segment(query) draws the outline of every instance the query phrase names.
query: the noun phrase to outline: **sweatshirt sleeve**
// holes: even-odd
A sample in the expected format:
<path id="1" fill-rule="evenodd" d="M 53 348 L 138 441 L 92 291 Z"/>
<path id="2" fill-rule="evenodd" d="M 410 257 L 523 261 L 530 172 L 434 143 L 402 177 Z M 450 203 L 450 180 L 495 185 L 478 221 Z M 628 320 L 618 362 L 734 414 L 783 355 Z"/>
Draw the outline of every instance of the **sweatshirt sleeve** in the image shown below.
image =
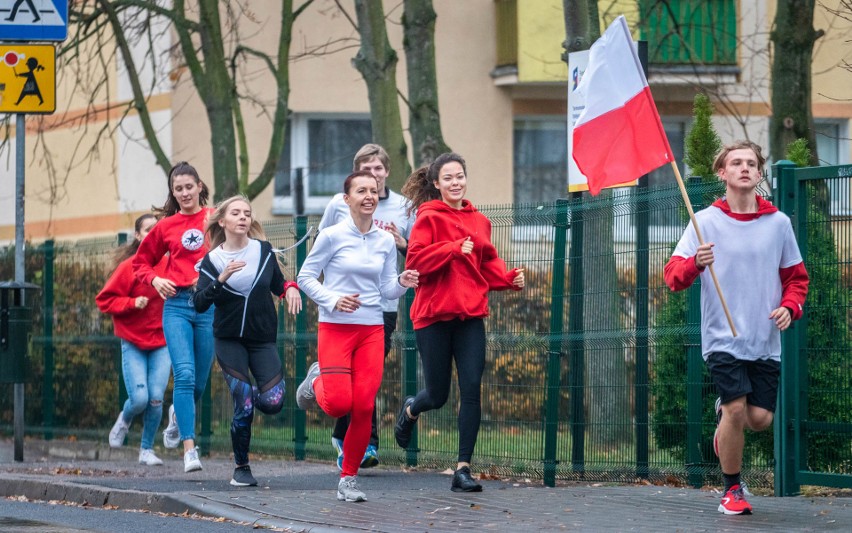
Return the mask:
<path id="1" fill-rule="evenodd" d="M 219 282 L 218 277 L 219 273 L 215 268 L 208 254 L 203 259 L 199 273 L 198 281 L 193 299 L 193 304 L 196 311 L 200 313 L 206 312 L 211 306 L 216 303 L 217 298 L 222 294 L 223 288 L 223 284 Z"/>
<path id="2" fill-rule="evenodd" d="M 803 308 L 809 288 L 809 276 L 803 262 L 801 262 L 790 267 L 778 269 L 782 285 L 782 293 L 781 306 L 786 307 L 791 310 L 793 320 L 798 320 L 803 315 Z"/>
<path id="3" fill-rule="evenodd" d="M 319 280 L 320 275 L 330 260 L 335 251 L 335 247 L 328 235 L 328 232 L 320 232 L 317 237 L 315 242 L 300 270 L 297 277 L 298 284 L 302 291 L 318 305 L 330 313 L 334 312 L 334 307 L 341 296 L 327 290 Z"/>
<path id="4" fill-rule="evenodd" d="M 396 254 L 397 252 L 395 241 L 391 238 L 389 242 L 389 248 L 386 254 L 382 272 L 381 274 L 379 287 L 382 297 L 389 300 L 394 300 L 399 298 L 407 292 L 407 287 L 402 286 L 399 282 L 398 275 Z"/>
<path id="5" fill-rule="evenodd" d="M 168 250 L 161 231 L 161 224 L 156 224 L 146 237 L 142 240 L 138 249 L 132 260 L 133 270 L 137 279 L 144 285 L 151 285 L 152 281 L 157 275 L 153 268 L 159 263 Z"/>
<path id="6" fill-rule="evenodd" d="M 136 309 L 135 302 L 136 298 L 130 296 L 130 290 L 135 280 L 133 276 L 132 267 L 129 259 L 121 263 L 116 269 L 107 281 L 105 285 L 95 298 L 96 303 L 100 311 L 104 313 L 116 316 L 134 312 Z"/>
<path id="7" fill-rule="evenodd" d="M 489 220 L 485 219 L 485 227 L 488 240 L 488 245 L 482 250 L 481 272 L 485 280 L 488 282 L 489 290 L 497 291 L 513 289 L 514 290 L 522 290 L 512 284 L 517 273 L 517 269 L 507 270 L 505 263 L 499 256 L 496 248 L 491 242 L 491 225 Z"/>
<path id="8" fill-rule="evenodd" d="M 275 295 L 283 298 L 286 291 L 290 286 L 295 285 L 291 282 L 287 282 L 282 272 L 279 264 L 274 252 L 269 251 L 270 255 L 269 261 L 271 262 L 272 274 L 269 287 L 270 292 Z M 271 245 L 269 247 L 271 251 Z"/>
<path id="9" fill-rule="evenodd" d="M 703 270 L 698 268 L 695 263 L 695 256 L 688 257 L 684 257 L 677 255 L 673 255 L 664 267 L 664 279 L 669 288 L 673 291 L 680 291 L 689 288 L 699 276 Z"/>
<path id="10" fill-rule="evenodd" d="M 433 242 L 434 233 L 432 223 L 428 215 L 421 215 L 415 222 L 408 244 L 408 249 L 406 257 L 406 268 L 417 270 L 421 275 L 434 273 L 441 270 L 457 257 L 461 255 L 461 245 L 465 239 L 460 239 L 452 241 L 445 241 Z"/>

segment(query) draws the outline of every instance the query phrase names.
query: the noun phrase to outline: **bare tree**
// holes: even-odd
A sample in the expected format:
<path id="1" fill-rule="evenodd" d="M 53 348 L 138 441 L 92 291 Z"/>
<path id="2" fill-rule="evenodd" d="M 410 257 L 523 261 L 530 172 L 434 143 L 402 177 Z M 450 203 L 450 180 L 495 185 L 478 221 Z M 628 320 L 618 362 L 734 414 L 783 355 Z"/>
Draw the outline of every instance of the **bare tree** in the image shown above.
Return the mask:
<path id="1" fill-rule="evenodd" d="M 405 0 L 402 20 L 404 32 L 404 39 L 403 43 L 406 60 L 408 83 L 409 128 L 412 141 L 414 165 L 418 166 L 431 161 L 440 154 L 450 150 L 443 139 L 438 104 L 437 76 L 435 64 L 435 40 L 434 36 L 436 16 L 431 0 Z"/>
<path id="2" fill-rule="evenodd" d="M 259 28 L 264 26 L 243 3 L 214 0 L 174 0 L 170 2 L 131 0 L 82 0 L 70 3 L 70 37 L 59 51 L 64 63 L 74 71 L 78 86 L 89 85 L 92 108 L 97 97 L 112 102 L 104 76 L 117 51 L 132 91 L 132 100 L 122 106 L 122 120 L 131 110 L 138 114 L 148 144 L 161 168 L 167 172 L 171 163 L 157 137 L 149 106 L 153 85 L 165 82 L 160 76 L 164 72 L 176 83 L 187 70 L 194 88 L 203 102 L 211 134 L 210 140 L 216 199 L 220 199 L 240 192 L 252 199 L 270 184 L 284 147 L 289 95 L 289 53 L 293 22 L 314 0 L 306 0 L 294 9 L 292 0 L 281 0 L 280 27 L 275 52 L 271 54 L 243 44 L 243 25 Z M 249 162 L 243 105 L 257 106 L 271 121 L 271 132 L 265 160 L 255 179 L 249 180 Z M 246 81 L 246 69 L 259 65 L 273 81 L 275 89 L 274 102 L 265 102 L 250 93 Z M 167 30 L 175 36 L 177 44 L 166 57 L 156 54 L 154 44 L 164 37 L 155 21 L 159 19 L 167 21 Z M 150 44 L 142 66 L 134 53 L 134 43 Z M 146 70 L 154 75 L 153 83 L 146 86 L 144 82 Z M 87 57 L 85 50 L 94 51 L 95 58 Z M 91 68 L 102 66 L 94 77 Z M 112 128 L 107 121 L 104 132 Z"/>

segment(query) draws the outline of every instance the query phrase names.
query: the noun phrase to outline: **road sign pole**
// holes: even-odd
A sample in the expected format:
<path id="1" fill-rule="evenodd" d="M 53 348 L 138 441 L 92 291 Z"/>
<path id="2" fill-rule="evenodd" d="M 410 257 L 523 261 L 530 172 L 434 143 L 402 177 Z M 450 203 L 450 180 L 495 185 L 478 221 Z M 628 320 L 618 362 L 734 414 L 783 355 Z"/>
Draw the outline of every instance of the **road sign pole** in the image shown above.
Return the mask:
<path id="1" fill-rule="evenodd" d="M 24 218 L 24 202 L 25 182 L 24 178 L 25 166 L 25 114 L 20 113 L 16 115 L 16 171 L 15 250 L 15 281 L 19 283 L 25 283 Z M 13 415 L 14 419 L 14 461 L 23 462 L 24 416 L 24 383 L 14 383 Z M 25 298 L 22 291 L 21 299 Z M 21 305 L 26 305 L 22 300 Z"/>

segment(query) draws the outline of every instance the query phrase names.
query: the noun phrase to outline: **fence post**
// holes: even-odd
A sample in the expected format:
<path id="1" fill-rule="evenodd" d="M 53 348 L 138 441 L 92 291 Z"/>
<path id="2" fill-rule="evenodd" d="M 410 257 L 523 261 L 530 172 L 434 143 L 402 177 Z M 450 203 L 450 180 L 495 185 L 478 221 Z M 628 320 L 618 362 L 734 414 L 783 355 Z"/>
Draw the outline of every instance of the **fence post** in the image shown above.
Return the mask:
<path id="1" fill-rule="evenodd" d="M 804 329 L 804 324 L 792 323 L 788 332 L 782 333 L 782 349 L 779 397 L 774 424 L 775 485 L 774 490 L 776 496 L 790 496 L 797 495 L 800 489 L 797 479 L 798 466 L 802 443 L 799 439 L 798 425 L 802 416 L 798 400 L 800 393 L 799 387 L 801 371 L 799 336 Z M 800 247 L 807 247 L 807 235 L 800 228 L 804 212 L 795 217 L 798 205 L 798 187 L 794 175 L 795 164 L 790 161 L 782 160 L 773 165 L 773 176 L 775 176 L 775 193 L 779 209 L 790 217 L 793 223 L 793 229 Z"/>
<path id="2" fill-rule="evenodd" d="M 554 225 L 554 243 L 552 267 L 550 334 L 546 380 L 545 426 L 544 445 L 544 485 L 551 487 L 555 486 L 557 460 L 556 459 L 559 418 L 559 401 L 563 330 L 566 247 L 568 224 L 568 200 L 559 198 L 556 203 L 556 217 Z"/>
<path id="3" fill-rule="evenodd" d="M 296 377 L 295 383 L 301 383 L 307 372 L 307 326 L 305 312 L 297 313 L 295 318 L 296 332 L 295 336 L 296 340 L 294 373 Z M 307 218 L 304 214 L 303 175 L 303 169 L 297 167 L 294 184 L 294 207 L 296 234 L 296 239 L 301 239 L 307 233 Z M 306 412 L 295 407 L 293 423 L 294 423 L 294 454 L 295 460 L 304 460 L 306 456 Z M 300 270 L 306 258 L 307 252 L 307 240 L 296 247 L 296 273 Z M 296 387 L 290 387 L 295 391 Z"/>
<path id="4" fill-rule="evenodd" d="M 637 477 L 647 479 L 649 475 L 649 343 L 648 335 L 649 319 L 649 300 L 648 296 L 649 278 L 649 228 L 650 224 L 649 205 L 646 197 L 648 176 L 640 178 L 638 187 L 633 190 L 634 198 L 637 198 L 635 222 L 636 238 L 635 270 L 636 274 L 635 303 L 635 314 L 636 318 L 635 329 L 635 361 L 636 366 L 634 380 L 635 424 L 636 446 L 635 450 L 636 470 Z"/>
<path id="5" fill-rule="evenodd" d="M 44 366 L 43 381 L 43 424 L 45 440 L 52 440 L 54 436 L 53 430 L 55 409 L 54 388 L 54 356 L 53 333 L 54 326 L 53 322 L 54 314 L 54 278 L 55 240 L 46 240 L 43 246 L 43 285 L 42 289 L 43 301 L 43 335 L 44 339 L 43 350 L 43 362 Z"/>
<path id="6" fill-rule="evenodd" d="M 414 291 L 406 291 L 403 300 L 403 311 L 401 319 L 401 330 L 404 334 L 404 342 L 403 355 L 401 359 L 403 367 L 403 397 L 414 396 L 418 393 L 417 379 L 418 357 L 416 346 L 416 341 L 410 316 L 410 309 L 414 296 Z M 417 466 L 419 449 L 417 424 L 414 426 L 411 439 L 405 453 L 406 466 Z"/>
<path id="7" fill-rule="evenodd" d="M 704 482 L 701 447 L 702 434 L 703 400 L 702 394 L 704 361 L 702 356 L 700 327 L 701 319 L 701 307 L 700 303 L 701 281 L 699 276 L 688 290 L 687 295 L 687 377 L 686 389 L 687 403 L 687 431 L 686 438 L 687 444 L 686 465 L 689 484 L 696 488 L 700 488 Z M 690 178 L 689 186 L 697 183 L 700 178 Z"/>
<path id="8" fill-rule="evenodd" d="M 584 409 L 585 387 L 584 342 L 583 330 L 584 326 L 583 278 L 584 274 L 583 243 L 584 238 L 583 231 L 582 193 L 572 193 L 571 198 L 569 273 L 569 322 L 568 326 L 569 346 L 569 372 L 570 428 L 572 447 L 571 454 L 573 472 L 583 474 L 585 470 L 584 459 L 585 431 L 585 413 Z"/>

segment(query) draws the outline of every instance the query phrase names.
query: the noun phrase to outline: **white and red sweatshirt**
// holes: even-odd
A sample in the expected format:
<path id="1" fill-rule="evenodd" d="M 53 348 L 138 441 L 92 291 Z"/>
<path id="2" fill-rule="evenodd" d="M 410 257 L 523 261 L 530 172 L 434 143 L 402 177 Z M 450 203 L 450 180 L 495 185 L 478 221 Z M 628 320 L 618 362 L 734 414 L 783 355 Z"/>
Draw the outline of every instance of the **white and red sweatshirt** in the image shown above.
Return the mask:
<path id="1" fill-rule="evenodd" d="M 687 289 L 700 275 L 702 279 L 701 294 L 702 316 L 701 320 L 702 352 L 705 359 L 711 352 L 724 352 L 743 360 L 771 359 L 781 360 L 780 332 L 768 314 L 779 306 L 788 307 L 794 320 L 802 317 L 802 307 L 807 296 L 809 279 L 800 254 L 789 218 L 769 202 L 757 195 L 758 211 L 750 214 L 733 213 L 724 198 L 695 214 L 705 242 L 713 243 L 714 269 L 738 333 L 737 338 L 733 337 L 708 269 L 699 269 L 694 262 L 699 240 L 691 223 L 684 232 L 664 270 L 665 283 L 674 291 Z"/>
<path id="2" fill-rule="evenodd" d="M 203 208 L 197 213 L 188 216 L 179 212 L 158 221 L 142 241 L 132 263 L 136 277 L 143 283 L 149 285 L 157 275 L 152 268 L 168 253 L 165 272 L 158 276 L 171 280 L 179 289 L 193 286 L 199 277 L 196 267 L 208 251 L 205 241 L 204 234 L 206 219 L 212 208 Z"/>

